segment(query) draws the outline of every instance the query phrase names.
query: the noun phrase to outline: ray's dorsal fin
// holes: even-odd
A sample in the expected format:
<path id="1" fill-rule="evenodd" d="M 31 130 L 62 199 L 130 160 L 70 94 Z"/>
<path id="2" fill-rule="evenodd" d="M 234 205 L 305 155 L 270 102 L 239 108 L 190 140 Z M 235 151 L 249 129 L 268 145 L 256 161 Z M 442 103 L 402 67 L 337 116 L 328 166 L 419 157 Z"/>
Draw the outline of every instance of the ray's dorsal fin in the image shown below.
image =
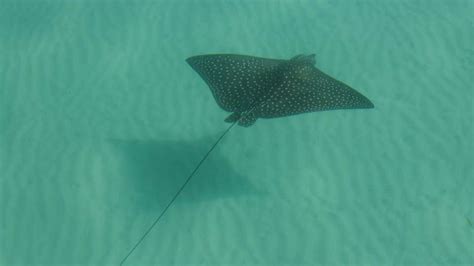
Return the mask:
<path id="1" fill-rule="evenodd" d="M 257 118 L 253 112 L 252 111 L 248 111 L 250 112 L 247 112 L 239 119 L 238 124 L 239 126 L 248 127 L 252 125 L 256 122 Z"/>

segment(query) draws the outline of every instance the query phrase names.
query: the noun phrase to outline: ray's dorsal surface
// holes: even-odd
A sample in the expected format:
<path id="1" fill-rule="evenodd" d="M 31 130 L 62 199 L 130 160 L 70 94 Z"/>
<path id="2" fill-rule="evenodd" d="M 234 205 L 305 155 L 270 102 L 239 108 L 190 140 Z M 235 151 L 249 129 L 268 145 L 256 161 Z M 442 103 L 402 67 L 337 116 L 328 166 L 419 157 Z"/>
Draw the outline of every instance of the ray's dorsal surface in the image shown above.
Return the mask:
<path id="1" fill-rule="evenodd" d="M 298 55 L 288 60 L 270 59 L 243 55 L 227 54 L 215 54 L 194 56 L 187 59 L 188 64 L 199 74 L 208 85 L 218 105 L 224 110 L 233 113 L 224 121 L 229 122 L 237 121 L 240 126 L 250 126 L 259 118 L 274 118 L 319 111 L 342 109 L 365 109 L 374 107 L 371 101 L 361 94 L 347 85 L 331 77 L 315 67 L 315 55 Z"/>
<path id="2" fill-rule="evenodd" d="M 223 109 L 232 113 L 224 120 L 231 124 L 214 143 L 191 172 L 165 207 L 142 235 L 130 249 L 120 263 L 122 266 L 130 256 L 148 235 L 164 215 L 205 161 L 223 138 L 236 124 L 246 127 L 251 126 L 259 118 L 276 118 L 310 112 L 341 109 L 365 109 L 374 107 L 371 101 L 361 94 L 347 85 L 327 75 L 315 67 L 315 55 L 298 55 L 288 60 L 269 59 L 244 55 L 228 54 L 196 55 L 185 60 L 204 80 L 208 85 L 218 105 Z"/>

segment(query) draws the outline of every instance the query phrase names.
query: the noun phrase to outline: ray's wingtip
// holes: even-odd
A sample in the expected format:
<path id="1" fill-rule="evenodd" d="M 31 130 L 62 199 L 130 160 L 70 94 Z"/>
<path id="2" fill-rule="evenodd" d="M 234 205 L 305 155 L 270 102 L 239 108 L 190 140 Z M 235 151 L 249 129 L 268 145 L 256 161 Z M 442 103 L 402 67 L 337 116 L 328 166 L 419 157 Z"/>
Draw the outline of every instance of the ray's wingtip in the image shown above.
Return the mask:
<path id="1" fill-rule="evenodd" d="M 185 59 L 185 61 L 189 63 L 190 62 L 199 57 L 199 55 L 192 55 L 194 56 L 190 56 Z"/>
<path id="2" fill-rule="evenodd" d="M 364 96 L 363 97 L 363 103 L 361 108 L 370 109 L 376 108 L 375 107 L 375 106 L 371 100 Z"/>
<path id="3" fill-rule="evenodd" d="M 375 106 L 369 99 L 368 104 L 368 108 L 371 109 L 375 108 Z"/>
<path id="4" fill-rule="evenodd" d="M 186 57 L 185 62 L 193 68 L 195 68 L 196 62 L 195 58 L 199 56 L 191 56 L 187 58 Z"/>

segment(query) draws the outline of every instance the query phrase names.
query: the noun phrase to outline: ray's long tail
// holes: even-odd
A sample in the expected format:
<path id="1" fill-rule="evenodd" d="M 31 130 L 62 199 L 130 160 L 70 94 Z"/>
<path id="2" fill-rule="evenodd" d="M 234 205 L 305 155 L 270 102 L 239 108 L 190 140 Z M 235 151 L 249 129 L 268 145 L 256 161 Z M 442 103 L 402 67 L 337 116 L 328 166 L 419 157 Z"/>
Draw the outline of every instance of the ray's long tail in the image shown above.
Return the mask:
<path id="1" fill-rule="evenodd" d="M 124 257 L 120 263 L 120 265 L 123 265 L 129 257 L 142 242 L 152 230 L 159 221 L 164 215 L 173 203 L 178 197 L 192 178 L 196 173 L 204 162 L 215 148 L 231 129 L 237 124 L 239 120 L 237 120 L 230 125 L 221 135 L 214 143 L 211 147 L 196 166 L 184 182 L 159 215 L 136 243 L 129 251 L 125 257 Z"/>

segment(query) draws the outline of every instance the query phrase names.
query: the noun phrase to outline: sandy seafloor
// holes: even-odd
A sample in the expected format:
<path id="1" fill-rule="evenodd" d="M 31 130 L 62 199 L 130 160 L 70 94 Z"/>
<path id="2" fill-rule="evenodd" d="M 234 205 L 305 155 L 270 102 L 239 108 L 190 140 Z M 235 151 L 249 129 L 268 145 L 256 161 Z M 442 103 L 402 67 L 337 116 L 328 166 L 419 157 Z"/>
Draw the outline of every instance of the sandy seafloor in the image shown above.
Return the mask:
<path id="1" fill-rule="evenodd" d="M 188 56 L 210 53 L 237 53 L 276 58 L 288 58 L 301 53 L 316 53 L 318 68 L 359 90 L 374 102 L 376 109 L 324 112 L 260 121 L 250 128 L 235 127 L 219 145 L 165 216 L 127 261 L 128 265 L 474 265 L 473 151 L 473 124 L 474 6 L 473 0 L 379 1 L 373 0 L 307 1 L 0 1 L 0 265 L 117 265 L 150 224 L 213 142 L 229 126 L 222 120 L 228 115 L 217 106 L 206 84 L 184 61 Z"/>

